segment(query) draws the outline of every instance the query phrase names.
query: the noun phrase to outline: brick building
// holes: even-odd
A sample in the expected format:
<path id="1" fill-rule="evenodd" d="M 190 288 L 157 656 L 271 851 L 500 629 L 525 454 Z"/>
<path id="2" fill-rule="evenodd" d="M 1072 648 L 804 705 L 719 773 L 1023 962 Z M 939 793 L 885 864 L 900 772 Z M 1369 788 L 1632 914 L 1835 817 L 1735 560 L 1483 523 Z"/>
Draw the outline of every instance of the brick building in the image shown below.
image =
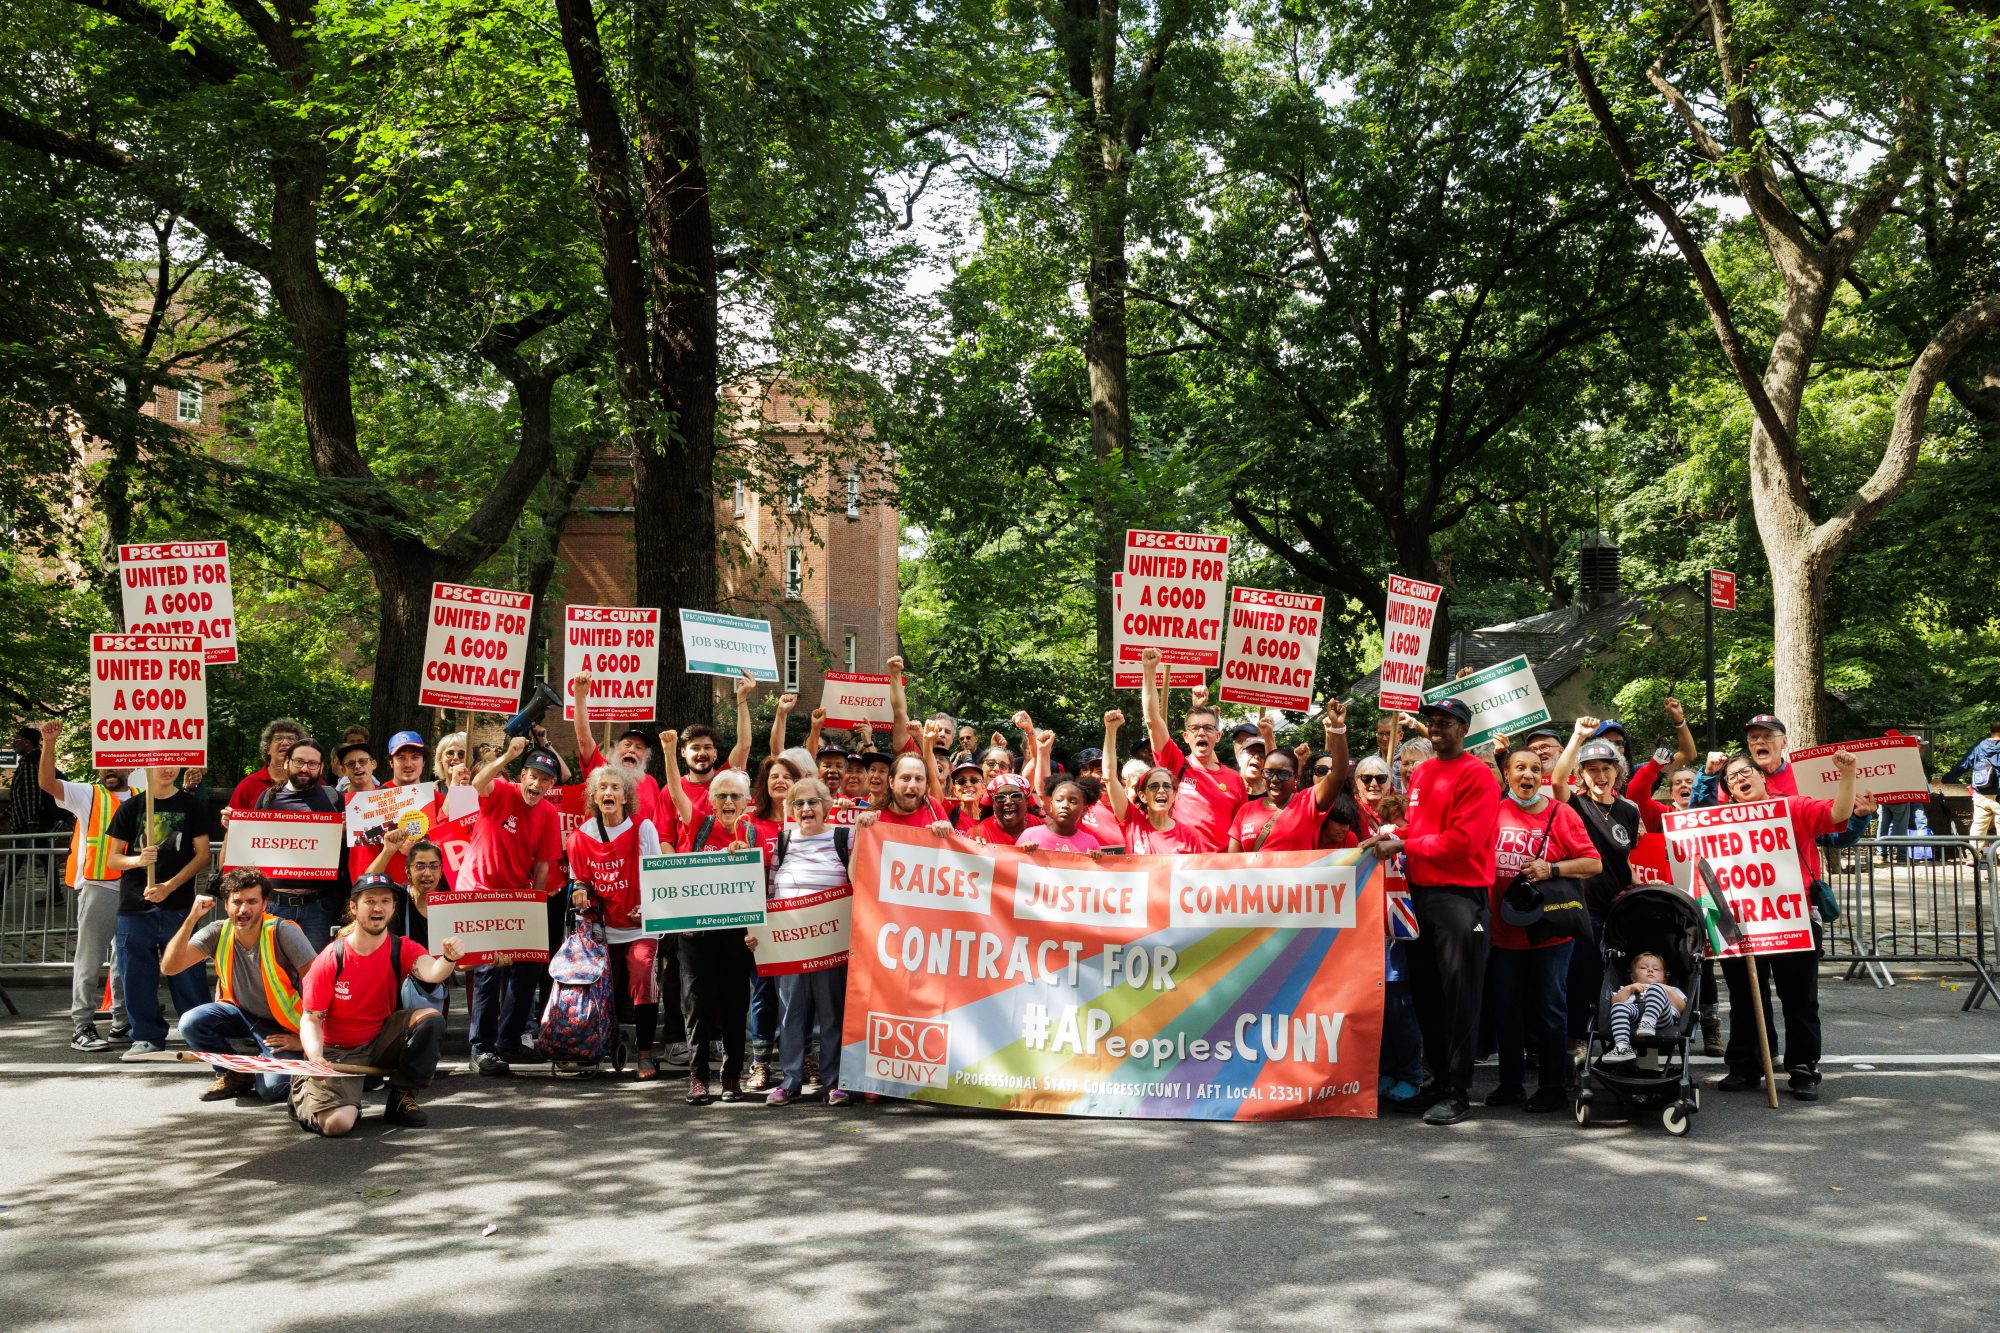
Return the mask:
<path id="1" fill-rule="evenodd" d="M 773 385 L 728 396 L 718 423 L 723 458 L 746 476 L 718 496 L 718 611 L 770 621 L 784 690 L 800 694 L 802 712 L 817 704 L 826 670 L 882 671 L 885 658 L 900 651 L 897 632 L 899 525 L 887 463 L 865 428 L 856 430 L 829 421 L 823 405 Z M 548 608 L 550 662 L 562 662 L 561 607 L 569 603 L 627 606 L 636 603 L 629 454 L 609 451 L 596 462 L 566 527 L 561 545 L 560 591 Z M 663 632 L 677 636 L 676 608 L 667 607 Z"/>

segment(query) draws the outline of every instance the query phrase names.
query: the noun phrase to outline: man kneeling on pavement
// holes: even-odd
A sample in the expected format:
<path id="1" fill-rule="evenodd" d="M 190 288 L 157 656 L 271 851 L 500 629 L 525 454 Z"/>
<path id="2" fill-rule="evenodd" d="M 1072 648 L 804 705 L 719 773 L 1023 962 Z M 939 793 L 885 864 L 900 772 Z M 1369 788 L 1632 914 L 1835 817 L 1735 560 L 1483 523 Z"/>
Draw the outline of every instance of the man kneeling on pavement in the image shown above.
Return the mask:
<path id="1" fill-rule="evenodd" d="M 262 1056 L 295 1057 L 301 1052 L 301 977 L 315 960 L 315 949 L 298 923 L 266 912 L 271 887 L 263 874 L 255 869 L 235 869 L 222 876 L 221 890 L 226 916 L 196 930 L 215 902 L 211 897 L 199 894 L 163 953 L 161 968 L 170 977 L 215 959 L 217 980 L 215 1000 L 191 1009 L 179 1018 L 179 1029 L 192 1052 L 231 1053 L 239 1041 L 253 1040 Z M 201 1096 L 202 1101 L 230 1100 L 252 1092 L 268 1103 L 285 1099 L 290 1080 L 279 1074 L 254 1075 L 222 1070 Z"/>
<path id="2" fill-rule="evenodd" d="M 405 974 L 433 987 L 449 980 L 462 953 L 456 937 L 444 940 L 434 956 L 410 939 L 388 932 L 398 904 L 396 884 L 387 874 L 360 875 L 350 890 L 351 923 L 338 932 L 336 941 L 313 961 L 303 980 L 300 1037 L 305 1059 L 387 1068 L 389 1089 L 383 1118 L 392 1123 L 419 1127 L 428 1121 L 413 1094 L 430 1083 L 436 1070 L 444 1024 L 436 1008 L 397 1009 Z M 345 1135 L 356 1126 L 362 1105 L 363 1077 L 293 1078 L 290 1109 L 302 1129 L 328 1136 Z"/>

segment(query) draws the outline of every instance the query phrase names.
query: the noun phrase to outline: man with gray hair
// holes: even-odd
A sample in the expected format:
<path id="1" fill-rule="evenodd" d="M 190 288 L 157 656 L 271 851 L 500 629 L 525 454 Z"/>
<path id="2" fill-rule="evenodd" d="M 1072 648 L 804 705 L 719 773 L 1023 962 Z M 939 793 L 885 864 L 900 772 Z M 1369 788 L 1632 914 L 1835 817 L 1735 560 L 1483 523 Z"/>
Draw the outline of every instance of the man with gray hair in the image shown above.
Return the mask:
<path id="1" fill-rule="evenodd" d="M 292 744 L 308 734 L 305 726 L 295 718 L 281 717 L 268 722 L 260 735 L 259 752 L 266 760 L 263 767 L 248 774 L 236 785 L 225 807 L 231 810 L 255 809 L 265 792 L 284 783 L 287 777 L 287 759 Z"/>

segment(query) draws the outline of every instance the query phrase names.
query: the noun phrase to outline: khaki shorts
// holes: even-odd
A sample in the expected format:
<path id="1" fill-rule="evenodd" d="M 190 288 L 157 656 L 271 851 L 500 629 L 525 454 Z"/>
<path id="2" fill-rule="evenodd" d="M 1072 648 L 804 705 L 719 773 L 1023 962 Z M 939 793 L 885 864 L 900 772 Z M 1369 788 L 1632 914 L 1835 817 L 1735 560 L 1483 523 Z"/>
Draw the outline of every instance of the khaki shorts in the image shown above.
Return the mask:
<path id="1" fill-rule="evenodd" d="M 318 1117 L 344 1106 L 363 1107 L 363 1076 L 332 1078 L 296 1077 L 291 1079 L 290 1102 L 292 1113 L 301 1126 L 317 1132 Z M 413 1010 L 397 1010 L 389 1016 L 374 1040 L 364 1047 L 325 1047 L 324 1058 L 327 1062 L 365 1065 L 396 1069 L 408 1037 Z M 392 1074 L 388 1081 L 395 1084 L 397 1076 Z"/>

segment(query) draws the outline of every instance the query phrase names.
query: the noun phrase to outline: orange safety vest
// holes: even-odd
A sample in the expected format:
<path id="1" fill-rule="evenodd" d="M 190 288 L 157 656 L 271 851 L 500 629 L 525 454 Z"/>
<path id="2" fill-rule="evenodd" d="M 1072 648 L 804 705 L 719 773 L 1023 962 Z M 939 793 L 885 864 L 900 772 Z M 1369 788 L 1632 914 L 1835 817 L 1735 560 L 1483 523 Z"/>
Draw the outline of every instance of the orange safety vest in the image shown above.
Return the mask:
<path id="1" fill-rule="evenodd" d="M 65 868 L 65 883 L 74 886 L 79 878 L 78 869 L 82 867 L 82 879 L 105 881 L 116 878 L 110 873 L 108 826 L 122 803 L 113 793 L 100 784 L 93 784 L 91 803 L 86 817 L 75 825 L 69 854 Z"/>
<path id="2" fill-rule="evenodd" d="M 275 934 L 280 918 L 266 914 L 263 920 L 258 946 L 261 975 L 268 1012 L 285 1028 L 294 1032 L 299 1031 L 302 1006 L 298 989 L 284 969 L 275 942 Z M 235 1003 L 233 992 L 234 962 L 234 927 L 232 919 L 225 917 L 222 922 L 216 953 L 218 979 L 217 998 L 222 1003 Z"/>

